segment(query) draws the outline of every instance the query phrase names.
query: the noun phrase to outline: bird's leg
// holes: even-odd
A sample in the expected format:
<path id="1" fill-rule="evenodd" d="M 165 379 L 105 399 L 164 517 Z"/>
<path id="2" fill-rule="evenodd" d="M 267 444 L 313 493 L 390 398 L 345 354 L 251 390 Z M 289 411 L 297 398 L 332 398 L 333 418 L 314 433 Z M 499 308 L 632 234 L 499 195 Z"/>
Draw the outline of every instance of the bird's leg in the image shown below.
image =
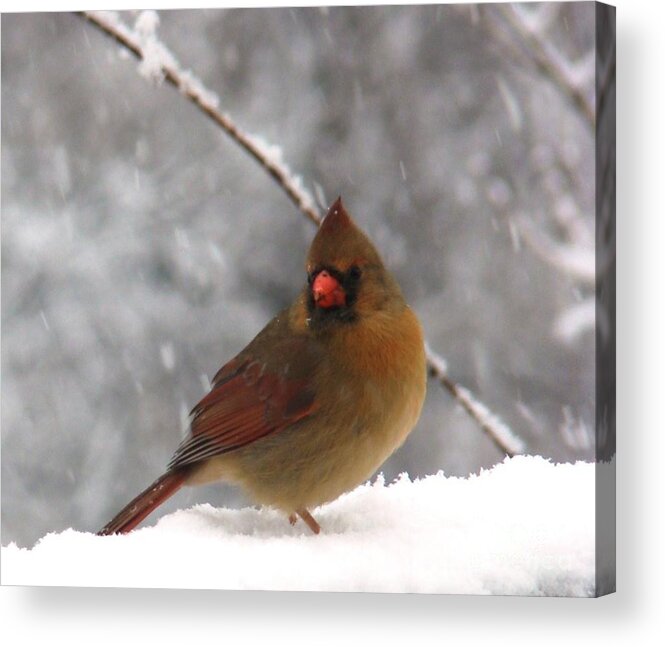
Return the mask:
<path id="1" fill-rule="evenodd" d="M 317 522 L 309 512 L 308 510 L 303 508 L 296 511 L 301 518 L 308 526 L 314 534 L 319 534 L 321 528 Z"/>
<path id="2" fill-rule="evenodd" d="M 288 516 L 288 520 L 291 526 L 295 525 L 295 524 L 297 521 L 297 515 L 296 513 L 292 513 Z"/>

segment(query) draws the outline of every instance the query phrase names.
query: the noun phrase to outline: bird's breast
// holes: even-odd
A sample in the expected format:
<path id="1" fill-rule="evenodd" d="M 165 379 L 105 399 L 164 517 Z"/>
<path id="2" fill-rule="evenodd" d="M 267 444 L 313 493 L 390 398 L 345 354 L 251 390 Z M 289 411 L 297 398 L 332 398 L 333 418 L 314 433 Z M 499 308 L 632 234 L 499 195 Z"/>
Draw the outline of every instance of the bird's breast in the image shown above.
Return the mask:
<path id="1" fill-rule="evenodd" d="M 311 508 L 332 500 L 367 480 L 404 441 L 417 422 L 425 395 L 426 371 L 423 339 L 419 323 L 408 307 L 392 318 L 377 319 L 364 326 L 350 326 L 326 348 L 326 357 L 311 380 L 316 396 L 316 409 L 313 414 L 278 432 L 261 439 L 237 451 L 213 460 L 205 476 L 221 474 L 244 485 L 257 501 L 291 511 L 301 508 Z"/>
<path id="2" fill-rule="evenodd" d="M 418 320 L 408 307 L 395 318 L 378 319 L 363 327 L 349 328 L 346 341 L 333 350 L 335 361 L 320 385 L 321 391 L 331 394 L 316 416 L 317 424 L 312 423 L 311 433 L 320 439 L 319 446 L 328 448 L 327 455 L 330 465 L 326 473 L 340 473 L 334 488 L 340 490 L 332 498 L 366 480 L 404 441 L 417 423 L 425 396 L 426 382 L 426 371 L 423 336 Z"/>

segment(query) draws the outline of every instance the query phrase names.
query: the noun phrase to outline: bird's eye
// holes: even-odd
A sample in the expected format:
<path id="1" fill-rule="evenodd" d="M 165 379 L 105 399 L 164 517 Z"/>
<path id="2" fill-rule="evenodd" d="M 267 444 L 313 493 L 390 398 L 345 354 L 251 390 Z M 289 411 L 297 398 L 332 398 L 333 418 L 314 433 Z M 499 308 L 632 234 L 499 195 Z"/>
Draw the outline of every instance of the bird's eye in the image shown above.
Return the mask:
<path id="1" fill-rule="evenodd" d="M 307 282 L 310 286 L 311 285 L 314 279 L 314 272 L 309 272 L 307 275 Z"/>
<path id="2" fill-rule="evenodd" d="M 349 278 L 353 280 L 357 280 L 361 277 L 362 273 L 362 270 L 356 265 L 354 265 L 349 268 L 348 273 Z"/>

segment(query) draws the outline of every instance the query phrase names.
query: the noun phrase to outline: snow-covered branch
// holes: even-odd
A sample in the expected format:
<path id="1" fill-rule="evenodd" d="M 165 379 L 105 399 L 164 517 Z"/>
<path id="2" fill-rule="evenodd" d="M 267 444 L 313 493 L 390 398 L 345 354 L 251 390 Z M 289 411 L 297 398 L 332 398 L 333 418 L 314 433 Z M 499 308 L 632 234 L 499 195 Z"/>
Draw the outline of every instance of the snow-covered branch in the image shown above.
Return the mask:
<path id="1" fill-rule="evenodd" d="M 517 454 L 523 453 L 525 449 L 523 441 L 496 415 L 491 412 L 485 405 L 475 398 L 469 390 L 456 383 L 449 377 L 445 360 L 433 351 L 427 344 L 426 351 L 430 376 L 436 379 L 453 397 L 462 407 L 478 424 L 498 448 L 508 456 L 512 457 Z"/>
<path id="2" fill-rule="evenodd" d="M 302 184 L 300 178 L 292 173 L 282 161 L 280 147 L 269 145 L 257 136 L 250 135 L 241 130 L 230 117 L 219 110 L 217 96 L 205 87 L 202 82 L 189 71 L 183 70 L 174 56 L 157 38 L 155 31 L 159 21 L 155 11 L 144 11 L 138 16 L 134 29 L 128 28 L 115 12 L 85 11 L 78 14 L 128 50 L 141 61 L 139 68 L 140 74 L 152 82 L 165 80 L 175 87 L 256 160 L 287 194 L 302 214 L 315 224 L 320 224 L 321 216 L 314 200 Z M 470 391 L 451 380 L 445 369 L 445 362 L 427 346 L 427 359 L 429 371 L 489 436 L 499 449 L 511 457 L 524 451 L 524 445 L 502 421 L 472 395 Z"/>
<path id="3" fill-rule="evenodd" d="M 78 14 L 119 43 L 140 60 L 139 71 L 144 77 L 157 82 L 165 80 L 175 87 L 261 165 L 286 193 L 299 210 L 314 223 L 320 223 L 320 217 L 312 197 L 304 187 L 300 178 L 291 172 L 281 159 L 281 151 L 278 147 L 266 144 L 262 139 L 245 132 L 226 114 L 218 109 L 219 99 L 214 93 L 206 89 L 202 82 L 188 70 L 183 70 L 174 56 L 155 35 L 159 20 L 155 11 L 145 11 L 140 14 L 133 30 L 126 26 L 116 12 L 102 11 L 83 11 Z"/>

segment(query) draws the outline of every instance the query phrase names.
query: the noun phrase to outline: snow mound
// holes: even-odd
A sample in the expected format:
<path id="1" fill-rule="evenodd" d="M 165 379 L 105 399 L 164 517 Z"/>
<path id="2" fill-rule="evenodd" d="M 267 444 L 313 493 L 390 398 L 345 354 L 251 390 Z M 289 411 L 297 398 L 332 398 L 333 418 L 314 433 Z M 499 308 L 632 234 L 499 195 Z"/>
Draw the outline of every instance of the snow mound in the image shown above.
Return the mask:
<path id="1" fill-rule="evenodd" d="M 519 456 L 467 478 L 447 478 L 441 473 L 412 482 L 406 475 L 387 486 L 381 476 L 315 512 L 323 530 L 317 537 L 300 521 L 292 528 L 283 515 L 269 509 L 216 509 L 209 505 L 200 505 L 165 516 L 155 524 L 124 536 L 101 537 L 72 530 L 45 535 L 32 549 L 22 549 L 13 544 L 2 548 L 2 584 L 81 586 L 398 592 L 581 596 L 595 595 L 594 511 L 594 464 L 553 464 L 540 457 Z"/>

